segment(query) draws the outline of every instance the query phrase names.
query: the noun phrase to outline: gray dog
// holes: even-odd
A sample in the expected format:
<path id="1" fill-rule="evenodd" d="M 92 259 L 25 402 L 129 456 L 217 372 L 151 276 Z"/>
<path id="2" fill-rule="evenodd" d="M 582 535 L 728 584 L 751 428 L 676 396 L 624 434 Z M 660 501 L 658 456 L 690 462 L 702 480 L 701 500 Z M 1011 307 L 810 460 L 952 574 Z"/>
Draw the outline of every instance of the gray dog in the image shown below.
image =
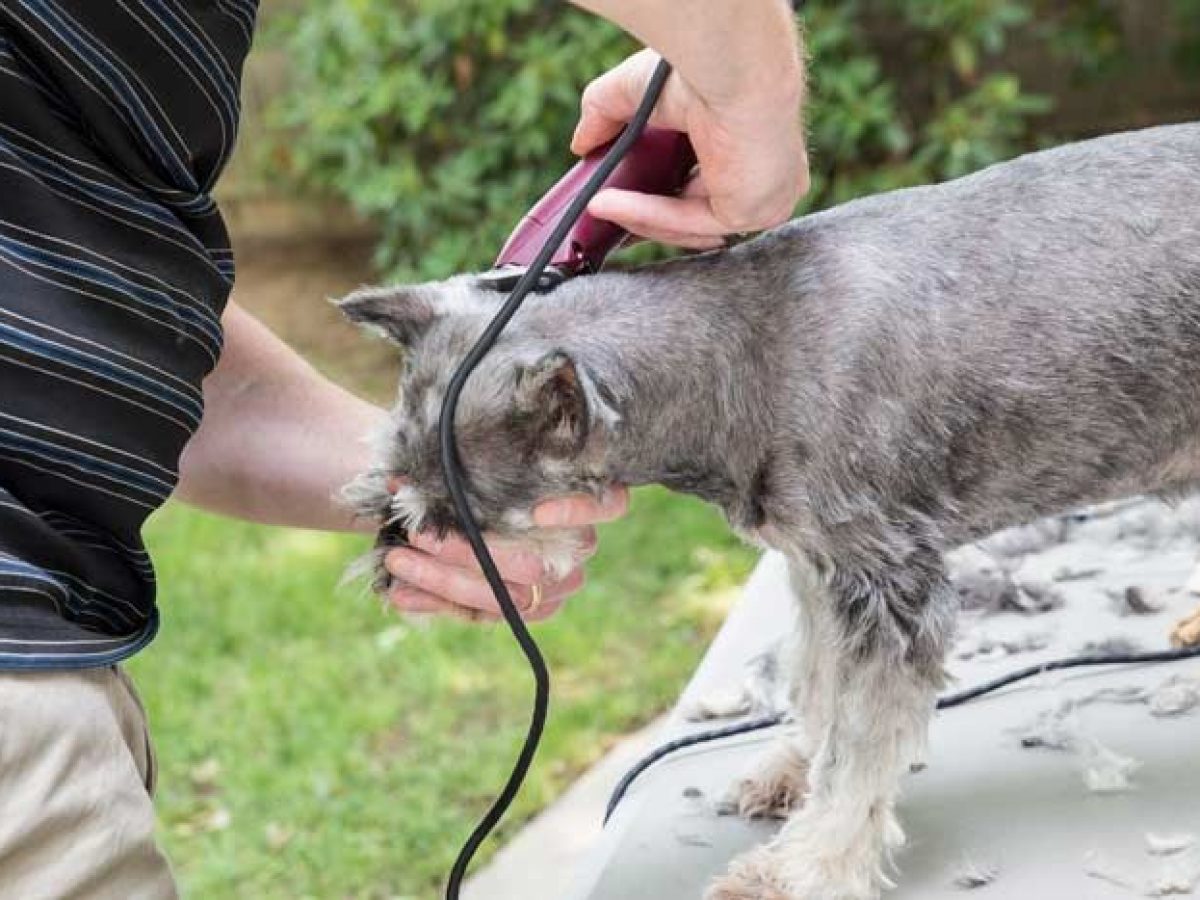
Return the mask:
<path id="1" fill-rule="evenodd" d="M 955 622 L 957 604 L 942 563 L 945 551 L 1001 528 L 1082 505 L 1142 493 L 1178 495 L 1200 484 L 1200 125 L 1178 125 L 1107 137 L 1030 155 L 947 184 L 889 193 L 806 217 L 738 247 L 626 273 L 578 278 L 528 302 L 468 384 L 457 418 L 458 439 L 477 515 L 488 529 L 529 537 L 528 511 L 539 498 L 655 482 L 717 503 L 740 534 L 787 554 L 800 616 L 790 699 L 803 736 L 788 739 L 739 790 L 744 813 L 791 812 L 776 839 L 736 861 L 710 899 L 858 900 L 879 895 L 890 853 L 904 840 L 894 810 L 901 775 L 920 759 Z M 350 490 L 361 512 L 415 529 L 454 527 L 438 461 L 436 419 L 447 380 L 502 299 L 465 276 L 441 284 L 362 290 L 342 302 L 348 317 L 382 329 L 408 350 L 400 397 L 377 469 Z M 573 535 L 537 535 L 552 568 L 570 567 Z M 383 486 L 391 473 L 405 476 L 407 487 L 393 500 Z"/>

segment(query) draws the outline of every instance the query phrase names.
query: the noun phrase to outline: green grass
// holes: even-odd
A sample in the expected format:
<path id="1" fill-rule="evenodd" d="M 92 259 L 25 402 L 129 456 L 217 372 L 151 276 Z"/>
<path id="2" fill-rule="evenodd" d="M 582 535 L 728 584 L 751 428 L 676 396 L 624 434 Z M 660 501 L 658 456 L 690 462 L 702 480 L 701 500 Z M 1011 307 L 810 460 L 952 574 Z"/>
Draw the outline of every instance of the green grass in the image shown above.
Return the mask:
<path id="1" fill-rule="evenodd" d="M 527 720 L 531 682 L 522 658 L 505 630 L 446 622 L 416 625 L 386 612 L 357 587 L 336 588 L 344 564 L 367 546 L 364 539 L 237 524 L 175 506 L 153 520 L 147 538 L 159 566 L 163 632 L 130 666 L 144 695 L 153 725 L 160 762 L 159 803 L 163 837 L 187 895 L 206 898 L 432 898 L 462 839 L 506 775 Z M 710 509 L 656 489 L 637 492 L 632 516 L 603 530 L 600 553 L 589 569 L 589 585 L 558 617 L 536 629 L 555 677 L 550 724 L 532 776 L 502 837 L 547 803 L 617 738 L 672 704 L 754 559 Z"/>

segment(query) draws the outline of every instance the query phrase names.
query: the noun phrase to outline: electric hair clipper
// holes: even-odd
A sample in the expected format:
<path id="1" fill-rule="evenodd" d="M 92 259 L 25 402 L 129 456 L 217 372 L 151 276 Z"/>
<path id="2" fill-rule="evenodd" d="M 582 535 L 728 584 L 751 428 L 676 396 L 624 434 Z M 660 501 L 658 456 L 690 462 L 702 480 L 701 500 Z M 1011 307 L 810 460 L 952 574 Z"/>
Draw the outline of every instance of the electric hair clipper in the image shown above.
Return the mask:
<path id="1" fill-rule="evenodd" d="M 603 159 L 611 144 L 606 144 L 590 153 L 567 172 L 533 207 L 520 221 L 505 243 L 492 270 L 479 276 L 481 285 L 500 291 L 512 290 L 563 215 L 567 207 Z M 603 186 L 662 195 L 676 195 L 682 190 L 697 159 L 686 134 L 648 126 Z M 536 287 L 539 292 L 550 290 L 568 278 L 599 271 L 609 254 L 622 245 L 629 233 L 616 224 L 596 218 L 585 211 L 557 249 Z"/>

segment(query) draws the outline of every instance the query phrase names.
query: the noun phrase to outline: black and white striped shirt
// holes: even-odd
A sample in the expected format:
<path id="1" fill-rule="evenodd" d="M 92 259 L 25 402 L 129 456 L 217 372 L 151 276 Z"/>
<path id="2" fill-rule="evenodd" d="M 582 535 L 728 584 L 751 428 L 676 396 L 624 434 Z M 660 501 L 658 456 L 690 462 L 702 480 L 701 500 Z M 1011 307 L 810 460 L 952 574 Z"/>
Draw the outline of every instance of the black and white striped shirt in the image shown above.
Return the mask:
<path id="1" fill-rule="evenodd" d="M 256 11 L 252 0 L 0 0 L 0 668 L 103 666 L 128 656 L 150 641 L 157 628 L 154 573 L 140 538 L 141 525 L 174 489 L 180 452 L 201 421 L 201 381 L 214 367 L 222 347 L 220 316 L 234 278 L 227 231 L 209 194 L 237 138 L 241 65 L 250 46 Z"/>

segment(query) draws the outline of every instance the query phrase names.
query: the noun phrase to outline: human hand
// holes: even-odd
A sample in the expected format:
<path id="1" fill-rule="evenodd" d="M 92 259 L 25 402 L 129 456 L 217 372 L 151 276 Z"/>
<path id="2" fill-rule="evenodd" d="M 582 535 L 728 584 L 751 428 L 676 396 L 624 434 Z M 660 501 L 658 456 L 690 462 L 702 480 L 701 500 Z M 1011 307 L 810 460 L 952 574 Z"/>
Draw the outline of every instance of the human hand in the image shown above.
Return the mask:
<path id="1" fill-rule="evenodd" d="M 658 196 L 617 189 L 604 189 L 590 202 L 589 213 L 617 224 L 634 235 L 694 249 L 710 249 L 724 245 L 724 235 L 772 227 L 788 219 L 810 184 L 800 109 L 803 93 L 803 75 L 798 60 L 794 73 L 779 72 L 760 87 L 739 90 L 723 97 L 706 97 L 691 86 L 681 71 L 672 72 L 649 123 L 688 134 L 698 159 L 698 171 L 679 197 Z M 570 145 L 573 152 L 582 155 L 614 138 L 636 110 L 660 56 L 651 50 L 642 50 L 592 82 L 582 94 L 580 119 Z"/>
<path id="2" fill-rule="evenodd" d="M 389 592 L 389 600 L 396 609 L 410 613 L 445 614 L 474 621 L 496 621 L 503 615 L 466 539 L 450 534 L 443 540 L 420 533 L 410 536 L 411 548 L 393 548 L 385 557 L 385 566 L 398 582 Z M 542 562 L 530 549 L 493 536 L 487 538 L 488 546 L 513 599 L 526 621 L 542 621 L 557 612 L 567 598 L 583 586 L 583 563 L 594 554 L 596 546 L 595 524 L 618 518 L 628 510 L 628 490 L 619 486 L 610 488 L 600 500 L 580 495 L 547 501 L 534 508 L 534 521 L 539 527 L 574 528 L 580 529 L 584 551 L 575 569 L 559 581 L 551 581 Z"/>

